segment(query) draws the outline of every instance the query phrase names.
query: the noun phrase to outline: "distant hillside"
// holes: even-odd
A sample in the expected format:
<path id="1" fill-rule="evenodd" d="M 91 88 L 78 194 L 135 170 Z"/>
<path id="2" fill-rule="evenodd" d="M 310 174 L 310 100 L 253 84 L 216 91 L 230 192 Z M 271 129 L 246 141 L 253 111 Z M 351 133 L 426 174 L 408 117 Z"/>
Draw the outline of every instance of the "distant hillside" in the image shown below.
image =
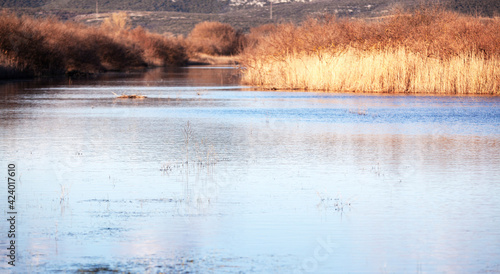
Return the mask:
<path id="1" fill-rule="evenodd" d="M 474 15 L 479 14 L 477 15 L 490 16 L 500 16 L 500 0 L 449 0 L 449 5 L 451 9 L 456 10 L 460 12 Z"/>
<path id="2" fill-rule="evenodd" d="M 71 10 L 73 11 L 77 10 L 84 12 L 95 11 L 97 1 L 99 10 L 103 11 L 118 10 L 153 11 L 169 11 L 203 13 L 217 13 L 227 11 L 230 5 L 229 0 L 141 0 L 56 0 L 0 0 L 0 6 L 8 8 L 40 8 L 48 10 L 61 9 Z"/>
<path id="3" fill-rule="evenodd" d="M 103 11 L 118 10 L 149 11 L 169 11 L 193 13 L 223 13 L 237 8 L 248 7 L 263 7 L 271 2 L 267 0 L 134 0 L 80 0 L 0 0 L 0 7 L 17 8 L 33 8 L 56 9 L 64 9 L 86 11 L 95 10 L 97 5 L 99 9 Z M 274 3 L 309 2 L 312 0 L 274 0 Z"/>
<path id="4" fill-rule="evenodd" d="M 224 13 L 245 8 L 269 6 L 272 1 L 275 5 L 289 5 L 295 3 L 304 3 L 302 7 L 320 6 L 331 7 L 332 5 L 343 6 L 353 8 L 359 8 L 362 6 L 370 6 L 383 4 L 388 5 L 401 2 L 406 4 L 413 5 L 420 3 L 424 3 L 426 1 L 396 0 L 373 1 L 365 0 L 0 0 L 0 7 L 9 8 L 35 8 L 47 10 L 69 10 L 75 12 L 88 12 L 95 11 L 97 2 L 100 11 L 126 10 L 131 11 L 167 11 L 193 13 Z M 442 0 L 438 2 L 452 9 L 467 13 L 478 14 L 490 16 L 500 13 L 500 0 Z M 433 3 L 430 0 L 426 3 Z"/>
<path id="5" fill-rule="evenodd" d="M 51 2 L 53 2 L 53 0 L 0 0 L 0 7 L 7 8 L 37 8 L 42 7 L 47 4 Z"/>
<path id="6" fill-rule="evenodd" d="M 123 10 L 128 12 L 132 27 L 141 26 L 151 31 L 162 33 L 166 32 L 177 34 L 187 35 L 197 23 L 204 21 L 218 21 L 231 24 L 235 28 L 246 31 L 253 27 L 264 24 L 289 22 L 298 23 L 309 17 L 315 17 L 326 13 L 335 15 L 339 17 L 360 18 L 370 18 L 384 16 L 390 14 L 395 7 L 403 7 L 410 8 L 425 1 L 405 0 L 273 0 L 273 10 L 271 19 L 270 0 L 106 0 L 0 0 L 0 7 L 9 8 L 19 14 L 28 14 L 38 17 L 55 16 L 63 20 L 72 20 L 91 25 L 99 24 L 112 12 Z M 500 0 L 441 0 L 440 4 L 449 9 L 474 15 L 491 16 L 500 15 Z M 96 15 L 96 2 L 98 2 L 99 12 Z"/>
<path id="7" fill-rule="evenodd" d="M 305 2 L 281 3 L 273 4 L 273 14 L 271 19 L 270 6 L 268 5 L 261 6 L 256 4 L 236 7 L 232 7 L 230 11 L 222 13 L 195 13 L 154 11 L 138 11 L 128 12 L 133 27 L 138 26 L 142 26 L 150 30 L 161 33 L 166 32 L 187 35 L 197 23 L 205 21 L 217 21 L 230 24 L 237 29 L 244 31 L 248 31 L 251 27 L 255 27 L 263 24 L 291 22 L 298 23 L 310 17 L 316 17 L 326 13 L 330 14 L 334 14 L 340 17 L 375 17 L 387 15 L 394 6 L 393 1 L 381 0 L 327 0 L 319 1 L 318 0 L 311 2 Z M 97 18 L 94 12 L 73 17 L 74 20 L 88 24 L 99 24 L 109 14 L 101 13 Z M 414 0 L 400 0 L 399 3 L 411 4 Z"/>

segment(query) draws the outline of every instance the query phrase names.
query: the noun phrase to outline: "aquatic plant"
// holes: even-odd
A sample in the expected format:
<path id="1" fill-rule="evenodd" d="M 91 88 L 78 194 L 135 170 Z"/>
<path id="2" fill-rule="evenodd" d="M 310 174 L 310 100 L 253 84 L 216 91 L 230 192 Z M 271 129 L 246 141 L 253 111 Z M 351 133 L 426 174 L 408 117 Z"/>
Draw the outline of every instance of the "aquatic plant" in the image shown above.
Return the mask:
<path id="1" fill-rule="evenodd" d="M 61 205 L 64 201 L 67 201 L 70 189 L 65 185 L 60 184 L 61 191 L 60 194 L 60 201 Z"/>
<path id="2" fill-rule="evenodd" d="M 181 128 L 184 144 L 183 148 L 185 155 L 185 159 L 177 159 L 172 161 L 164 162 L 161 166 L 160 170 L 164 175 L 172 176 L 180 181 L 183 185 L 182 199 L 179 199 L 179 204 L 178 213 L 189 223 L 190 216 L 196 215 L 207 208 L 216 197 L 219 190 L 223 185 L 227 175 L 224 170 L 215 168 L 219 161 L 217 154 L 213 145 L 209 144 L 203 139 L 197 139 L 193 127 L 189 121 Z"/>
<path id="3" fill-rule="evenodd" d="M 194 135 L 194 131 L 192 127 L 189 121 L 182 127 L 182 133 L 184 141 L 184 149 L 185 159 L 183 160 L 176 159 L 176 160 L 164 162 L 159 170 L 167 174 L 175 170 L 179 170 L 186 169 L 187 172 L 191 168 L 195 168 L 195 170 L 198 174 L 202 168 L 211 168 L 219 162 L 214 146 L 206 142 L 204 139 L 196 140 Z M 194 150 L 194 159 L 191 159 L 191 155 Z"/>
<path id="4" fill-rule="evenodd" d="M 190 140 L 192 137 L 193 131 L 190 125 L 190 124 L 189 120 L 186 125 L 183 128 L 183 133 L 185 146 L 186 154 L 186 164 L 189 164 L 189 144 Z"/>
<path id="5" fill-rule="evenodd" d="M 344 211 L 345 207 L 350 209 L 351 205 L 351 201 L 347 200 L 344 200 L 340 194 L 339 193 L 336 197 L 332 197 L 324 193 L 321 193 L 317 192 L 318 197 L 320 198 L 320 203 L 317 205 L 323 207 L 327 209 L 332 208 L 336 211 Z"/>

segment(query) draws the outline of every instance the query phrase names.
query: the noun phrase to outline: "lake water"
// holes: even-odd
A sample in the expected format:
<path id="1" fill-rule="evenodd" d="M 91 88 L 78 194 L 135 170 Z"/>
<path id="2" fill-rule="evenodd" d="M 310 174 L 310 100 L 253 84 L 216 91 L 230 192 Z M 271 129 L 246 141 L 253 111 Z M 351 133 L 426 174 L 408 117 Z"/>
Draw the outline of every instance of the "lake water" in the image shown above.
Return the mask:
<path id="1" fill-rule="evenodd" d="M 96 79 L 69 81 L 65 79 L 0 83 L 0 116 L 1 208 L 5 214 L 0 226 L 1 273 L 98 271 L 229 273 L 499 273 L 500 267 L 500 97 L 424 96 L 314 93 L 254 90 L 239 84 L 238 70 L 232 68 L 193 67 L 177 70 L 152 70 L 145 73 L 108 74 Z M 9 244 L 8 163 L 16 164 L 16 267 L 7 265 Z M 146 94 L 146 99 L 118 99 L 115 94 Z"/>

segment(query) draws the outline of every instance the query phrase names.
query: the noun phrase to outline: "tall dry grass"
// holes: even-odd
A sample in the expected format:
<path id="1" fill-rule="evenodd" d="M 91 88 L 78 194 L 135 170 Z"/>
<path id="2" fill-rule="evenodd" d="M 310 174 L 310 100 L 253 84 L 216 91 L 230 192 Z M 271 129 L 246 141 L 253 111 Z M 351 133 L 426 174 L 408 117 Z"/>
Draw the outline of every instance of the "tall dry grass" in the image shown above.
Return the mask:
<path id="1" fill-rule="evenodd" d="M 80 24 L 59 21 L 54 19 L 35 19 L 27 16 L 19 17 L 3 12 L 0 17 L 0 78 L 8 78 L 19 74 L 34 76 L 67 73 L 95 73 L 108 70 L 126 70 L 151 66 L 183 65 L 187 60 L 185 46 L 182 38 L 172 37 L 151 33 L 140 28 L 130 29 L 127 24 L 126 14 L 120 14 L 114 15 L 99 27 L 90 27 Z"/>
<path id="2" fill-rule="evenodd" d="M 436 8 L 422 8 L 411 13 L 401 12 L 385 19 L 370 22 L 359 20 L 338 19 L 334 17 L 325 17 L 321 19 L 311 19 L 298 26 L 287 24 L 280 25 L 274 30 L 259 38 L 257 43 L 245 50 L 243 61 L 245 67 L 244 82 L 253 85 L 259 85 L 270 88 L 336 91 L 407 93 L 495 94 L 500 94 L 500 18 L 486 19 L 461 15 Z"/>
<path id="3" fill-rule="evenodd" d="M 500 58 L 486 58 L 482 55 L 459 55 L 444 59 L 428 57 L 401 47 L 393 50 L 371 50 L 365 51 L 353 48 L 347 48 L 334 54 L 330 53 L 320 53 L 316 55 L 296 54 L 289 54 L 279 60 L 272 61 L 255 59 L 245 73 L 244 78 L 247 83 L 271 88 L 346 92 L 423 93 L 486 94 L 498 94 L 500 90 Z"/>

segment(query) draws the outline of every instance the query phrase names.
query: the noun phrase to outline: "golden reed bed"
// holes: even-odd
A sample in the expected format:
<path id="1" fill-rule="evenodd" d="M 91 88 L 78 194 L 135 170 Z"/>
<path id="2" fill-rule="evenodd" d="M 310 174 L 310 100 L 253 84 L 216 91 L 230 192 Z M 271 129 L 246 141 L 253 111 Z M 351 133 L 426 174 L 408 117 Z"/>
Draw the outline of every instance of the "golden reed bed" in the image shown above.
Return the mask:
<path id="1" fill-rule="evenodd" d="M 273 89 L 286 89 L 337 92 L 417 93 L 442 94 L 500 94 L 500 18 L 484 19 L 461 15 L 436 9 L 427 9 L 410 13 L 401 13 L 383 20 L 371 22 L 326 18 L 322 20 L 310 20 L 300 26 L 282 25 L 262 34 L 253 47 L 247 49 L 243 59 L 244 71 L 243 81 L 247 84 Z"/>
<path id="2" fill-rule="evenodd" d="M 445 60 L 421 55 L 402 48 L 391 50 L 374 50 L 366 52 L 351 48 L 335 54 L 328 53 L 315 55 L 299 54 L 290 54 L 280 59 L 257 60 L 247 63 L 243 79 L 246 84 L 257 85 L 272 89 L 290 89 L 337 92 L 370 92 L 393 93 L 434 93 L 473 94 L 500 94 L 500 58 L 493 58 L 487 59 L 480 55 L 470 54 L 461 54 Z"/>

